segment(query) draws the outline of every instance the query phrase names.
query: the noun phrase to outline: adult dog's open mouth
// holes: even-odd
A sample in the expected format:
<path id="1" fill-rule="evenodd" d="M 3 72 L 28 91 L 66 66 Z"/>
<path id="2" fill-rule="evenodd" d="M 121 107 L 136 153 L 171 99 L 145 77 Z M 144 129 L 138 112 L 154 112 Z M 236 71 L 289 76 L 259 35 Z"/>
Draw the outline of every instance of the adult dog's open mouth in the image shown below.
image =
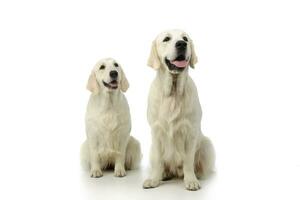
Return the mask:
<path id="1" fill-rule="evenodd" d="M 176 70 L 179 71 L 183 71 L 188 65 L 188 61 L 184 55 L 180 55 L 178 56 L 172 61 L 168 60 L 170 59 L 165 58 L 165 62 L 167 65 L 170 71 Z"/>
<path id="2" fill-rule="evenodd" d="M 109 83 L 104 82 L 106 81 L 102 81 L 105 87 L 106 87 L 110 89 L 117 89 L 118 88 L 118 84 L 117 80 L 114 80 Z"/>

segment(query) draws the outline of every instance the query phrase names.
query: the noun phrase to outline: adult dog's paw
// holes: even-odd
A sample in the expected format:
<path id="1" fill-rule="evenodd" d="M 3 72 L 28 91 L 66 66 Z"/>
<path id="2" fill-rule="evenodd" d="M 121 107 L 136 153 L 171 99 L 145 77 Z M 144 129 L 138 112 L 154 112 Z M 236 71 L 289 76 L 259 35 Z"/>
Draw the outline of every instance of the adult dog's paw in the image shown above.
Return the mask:
<path id="1" fill-rule="evenodd" d="M 119 168 L 114 170 L 114 175 L 117 177 L 122 177 L 126 176 L 126 172 L 124 168 Z"/>
<path id="2" fill-rule="evenodd" d="M 185 186 L 187 190 L 194 191 L 199 190 L 201 188 L 200 184 L 198 180 L 185 180 L 184 183 L 185 181 Z"/>
<path id="3" fill-rule="evenodd" d="M 90 173 L 90 177 L 94 178 L 98 178 L 103 176 L 103 174 L 101 170 L 91 170 Z"/>
<path id="4" fill-rule="evenodd" d="M 152 179 L 148 179 L 146 180 L 145 180 L 143 184 L 143 188 L 147 189 L 152 188 L 158 187 L 160 183 L 160 181 L 158 180 Z"/>

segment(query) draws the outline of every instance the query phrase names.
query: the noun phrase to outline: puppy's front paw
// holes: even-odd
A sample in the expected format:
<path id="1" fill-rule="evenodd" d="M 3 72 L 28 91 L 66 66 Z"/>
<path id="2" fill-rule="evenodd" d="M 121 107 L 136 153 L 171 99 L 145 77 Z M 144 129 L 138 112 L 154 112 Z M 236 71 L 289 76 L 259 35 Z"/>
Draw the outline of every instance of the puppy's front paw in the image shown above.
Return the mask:
<path id="1" fill-rule="evenodd" d="M 114 173 L 115 176 L 118 177 L 122 177 L 126 176 L 126 172 L 124 168 L 115 168 Z"/>
<path id="2" fill-rule="evenodd" d="M 101 170 L 91 170 L 90 173 L 90 177 L 94 178 L 98 178 L 103 176 L 103 174 Z"/>
<path id="3" fill-rule="evenodd" d="M 198 180 L 185 180 L 184 183 L 185 181 L 185 186 L 187 190 L 195 191 L 200 189 L 201 188 L 200 184 Z"/>
<path id="4" fill-rule="evenodd" d="M 143 184 L 143 188 L 147 189 L 151 188 L 155 188 L 155 187 L 159 186 L 160 182 L 159 180 L 152 179 L 149 179 L 145 180 Z"/>

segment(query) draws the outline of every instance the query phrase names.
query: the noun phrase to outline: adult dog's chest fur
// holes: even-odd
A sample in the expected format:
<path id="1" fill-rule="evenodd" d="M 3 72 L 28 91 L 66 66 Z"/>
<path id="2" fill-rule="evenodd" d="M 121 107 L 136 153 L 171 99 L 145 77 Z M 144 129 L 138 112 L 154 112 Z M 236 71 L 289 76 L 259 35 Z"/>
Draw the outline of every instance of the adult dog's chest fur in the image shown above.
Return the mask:
<path id="1" fill-rule="evenodd" d="M 193 124 L 197 121 L 199 109 L 199 103 L 195 101 L 197 96 L 197 92 L 193 86 L 193 83 L 189 78 L 186 82 L 186 84 L 180 86 L 180 84 L 177 84 L 177 88 L 172 89 L 172 88 L 166 90 L 162 86 L 162 82 L 156 79 L 151 89 L 149 101 L 148 119 L 151 126 L 158 127 L 170 138 L 178 138 L 178 134 L 192 134 L 194 128 Z"/>
<path id="2" fill-rule="evenodd" d="M 168 96 L 164 96 L 162 94 L 156 104 L 155 115 L 157 117 L 153 116 L 155 120 L 168 136 L 168 138 L 172 139 L 179 138 L 178 134 L 188 134 L 186 130 L 191 126 L 191 122 L 195 108 L 194 109 L 190 102 L 192 100 L 184 94 L 180 95 L 176 94 Z"/>
<path id="3" fill-rule="evenodd" d="M 159 128 L 157 129 L 159 134 L 158 138 L 162 141 L 164 145 L 160 148 L 163 148 L 163 156 L 166 161 L 171 162 L 175 162 L 174 166 L 175 165 L 180 165 L 182 158 L 182 152 L 184 152 L 185 142 L 187 137 L 194 134 L 192 130 L 191 119 L 192 114 L 193 116 L 193 109 L 189 105 L 189 99 L 184 96 L 170 95 L 172 96 L 162 98 L 160 102 L 157 110 L 158 120 Z"/>
<path id="4" fill-rule="evenodd" d="M 159 114 L 159 118 L 162 120 L 165 120 L 169 123 L 167 124 L 172 123 L 184 118 L 185 114 L 185 104 L 186 102 L 181 97 L 174 95 L 164 98 L 161 98 L 161 102 L 158 110 Z"/>

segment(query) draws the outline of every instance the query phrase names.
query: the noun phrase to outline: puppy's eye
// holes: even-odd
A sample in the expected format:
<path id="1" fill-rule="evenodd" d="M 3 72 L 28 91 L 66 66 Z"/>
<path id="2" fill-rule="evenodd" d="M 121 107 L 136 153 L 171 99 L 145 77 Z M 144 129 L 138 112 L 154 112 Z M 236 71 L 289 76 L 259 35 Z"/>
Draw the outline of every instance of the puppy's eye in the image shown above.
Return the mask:
<path id="1" fill-rule="evenodd" d="M 187 42 L 188 40 L 189 39 L 185 36 L 183 36 L 183 40 Z"/>
<path id="2" fill-rule="evenodd" d="M 115 68 L 116 67 L 118 67 L 120 66 L 116 63 L 114 63 Z"/>
<path id="3" fill-rule="evenodd" d="M 101 65 L 99 69 L 100 70 L 101 70 L 105 69 L 105 65 Z"/>
<path id="4" fill-rule="evenodd" d="M 164 42 L 166 42 L 170 40 L 171 38 L 168 36 L 164 38 L 163 41 Z"/>

